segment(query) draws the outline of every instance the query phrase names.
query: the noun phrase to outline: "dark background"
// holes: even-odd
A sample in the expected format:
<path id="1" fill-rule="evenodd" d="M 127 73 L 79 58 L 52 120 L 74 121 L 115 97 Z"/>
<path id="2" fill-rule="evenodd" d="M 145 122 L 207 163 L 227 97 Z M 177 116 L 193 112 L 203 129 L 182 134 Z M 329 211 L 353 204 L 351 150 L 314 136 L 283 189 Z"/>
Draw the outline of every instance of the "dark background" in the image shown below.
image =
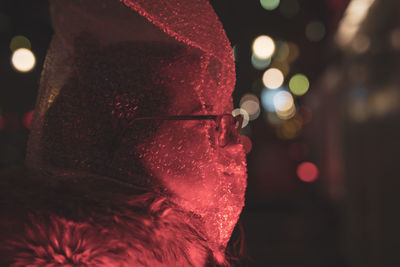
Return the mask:
<path id="1" fill-rule="evenodd" d="M 248 155 L 248 187 L 246 197 L 246 205 L 240 220 L 246 236 L 247 260 L 242 263 L 251 266 L 297 267 L 306 266 L 400 266 L 399 215 L 399 188 L 400 180 L 398 176 L 400 136 L 398 115 L 399 111 L 399 18 L 400 8 L 399 1 L 376 0 L 361 25 L 359 32 L 365 38 L 360 42 L 367 48 L 362 51 L 349 47 L 340 47 L 335 41 L 335 35 L 350 0 L 282 0 L 278 8 L 272 11 L 263 10 L 258 0 L 212 0 L 211 2 L 222 21 L 236 53 L 237 83 L 234 98 L 236 108 L 242 95 L 250 92 L 259 96 L 262 88 L 260 81 L 263 71 L 254 69 L 250 63 L 252 41 L 260 34 L 266 34 L 277 40 L 295 43 L 299 49 L 299 57 L 290 64 L 290 72 L 286 75 L 285 84 L 291 75 L 301 72 L 309 78 L 312 87 L 306 95 L 296 99 L 296 104 L 308 107 L 312 114 L 310 122 L 301 124 L 301 130 L 294 138 L 280 139 L 276 133 L 276 127 L 265 120 L 266 113 L 263 109 L 260 116 L 242 131 L 252 140 L 253 148 Z M 2 0 L 0 4 L 0 168 L 23 164 L 29 130 L 26 126 L 30 112 L 34 109 L 42 65 L 52 34 L 48 11 L 48 1 Z M 35 69 L 28 73 L 18 73 L 11 67 L 10 60 L 12 53 L 9 46 L 12 38 L 17 35 L 26 36 L 31 42 L 37 61 Z M 302 181 L 296 176 L 296 169 L 303 160 L 313 162 L 319 169 L 318 179 L 310 184 Z M 326 34 L 321 41 L 313 42 L 307 39 L 305 33 L 306 24 L 316 19 L 325 25 Z M 298 12 L 291 16 L 285 15 L 280 6 L 291 6 L 298 3 Z M 306 148 L 303 153 L 293 155 L 293 143 Z"/>

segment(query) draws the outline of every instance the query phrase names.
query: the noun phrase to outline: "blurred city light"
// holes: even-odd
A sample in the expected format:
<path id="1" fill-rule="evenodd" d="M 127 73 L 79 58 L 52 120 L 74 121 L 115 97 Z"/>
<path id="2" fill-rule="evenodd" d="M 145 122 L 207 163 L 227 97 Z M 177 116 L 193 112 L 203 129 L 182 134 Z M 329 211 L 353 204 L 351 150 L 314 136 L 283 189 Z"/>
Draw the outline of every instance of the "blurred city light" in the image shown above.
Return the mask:
<path id="1" fill-rule="evenodd" d="M 235 116 L 239 116 L 237 115 L 241 114 L 243 115 L 243 119 L 242 128 L 246 127 L 248 125 L 249 119 L 249 115 L 246 110 L 239 108 L 232 110 L 232 115 Z"/>
<path id="2" fill-rule="evenodd" d="M 23 117 L 22 121 L 24 126 L 28 129 L 30 129 L 32 119 L 34 114 L 34 110 L 33 110 L 26 112 Z"/>
<path id="3" fill-rule="evenodd" d="M 269 123 L 270 124 L 276 126 L 282 123 L 283 121 L 279 118 L 275 112 L 268 112 L 265 114 L 265 118 Z"/>
<path id="4" fill-rule="evenodd" d="M 300 125 L 293 120 L 287 120 L 285 121 L 284 121 L 277 127 L 276 132 L 277 136 L 282 139 L 293 139 L 298 136 L 299 132 L 301 129 L 301 125 Z"/>
<path id="5" fill-rule="evenodd" d="M 294 104 L 294 101 L 292 96 L 289 92 L 282 90 L 275 94 L 273 98 L 274 106 L 276 110 L 276 112 L 285 112 L 289 111 L 293 108 Z"/>
<path id="6" fill-rule="evenodd" d="M 261 104 L 263 108 L 267 111 L 271 112 L 275 112 L 276 110 L 274 104 L 274 97 L 277 93 L 281 91 L 283 89 L 270 90 L 264 87 L 261 93 Z"/>
<path id="7" fill-rule="evenodd" d="M 287 110 L 276 110 L 276 115 L 282 120 L 288 120 L 292 118 L 296 115 L 296 107 L 297 106 L 293 105 Z"/>
<path id="8" fill-rule="evenodd" d="M 279 69 L 275 68 L 270 68 L 263 74 L 263 78 L 262 79 L 265 86 L 270 89 L 276 89 L 282 86 L 282 85 L 284 81 L 284 76 L 282 72 Z"/>
<path id="9" fill-rule="evenodd" d="M 351 45 L 353 51 L 359 54 L 365 53 L 369 48 L 370 46 L 370 40 L 367 36 L 359 34 L 352 40 Z"/>
<path id="10" fill-rule="evenodd" d="M 29 50 L 25 48 L 22 48 L 15 50 L 12 56 L 11 62 L 14 69 L 20 72 L 27 72 L 31 71 L 34 67 L 36 63 L 36 59 L 34 54 Z"/>
<path id="11" fill-rule="evenodd" d="M 305 32 L 307 39 L 313 42 L 317 42 L 322 40 L 324 37 L 326 33 L 326 30 L 324 24 L 323 24 L 319 21 L 312 21 L 308 23 L 306 27 Z"/>
<path id="12" fill-rule="evenodd" d="M 273 10 L 275 9 L 279 6 L 280 2 L 280 0 L 260 0 L 261 6 L 265 9 L 271 11 L 269 10 Z"/>
<path id="13" fill-rule="evenodd" d="M 391 33 L 389 37 L 390 37 L 390 42 L 393 48 L 397 50 L 400 50 L 400 28 L 395 28 Z"/>
<path id="14" fill-rule="evenodd" d="M 298 0 L 285 0 L 280 4 L 280 8 L 279 8 L 282 15 L 287 18 L 291 18 L 298 14 L 300 7 Z"/>
<path id="15" fill-rule="evenodd" d="M 253 101 L 259 103 L 259 100 L 257 96 L 253 94 L 249 93 L 248 93 L 244 95 L 243 95 L 240 100 L 239 105 L 242 105 L 244 102 L 249 101 Z"/>
<path id="16" fill-rule="evenodd" d="M 374 2 L 376 0 L 352 0 L 348 5 L 342 20 L 341 20 L 336 36 L 336 40 L 339 45 L 344 46 L 348 45 L 353 39 L 359 29 L 361 24 L 367 15 L 370 7 Z"/>
<path id="17" fill-rule="evenodd" d="M 247 94 L 243 96 L 240 101 L 240 108 L 246 110 L 246 111 L 249 115 L 249 121 L 257 119 L 260 114 L 260 104 L 259 100 L 256 95 L 251 94 Z"/>
<path id="18" fill-rule="evenodd" d="M 12 52 L 20 48 L 25 48 L 29 50 L 31 49 L 31 43 L 29 39 L 24 36 L 17 36 L 13 37 L 10 43 L 10 48 Z"/>
<path id="19" fill-rule="evenodd" d="M 244 102 L 243 102 L 241 106 L 240 107 L 241 109 L 246 110 L 246 111 L 249 115 L 249 120 L 255 120 L 260 114 L 260 108 L 259 103 L 255 102 L 251 100 L 249 100 Z"/>
<path id="20" fill-rule="evenodd" d="M 319 172 L 318 168 L 314 163 L 310 162 L 302 162 L 297 168 L 297 175 L 301 181 L 306 182 L 313 182 L 318 178 Z"/>
<path id="21" fill-rule="evenodd" d="M 263 70 L 267 68 L 270 64 L 271 63 L 271 59 L 270 57 L 266 59 L 261 59 L 256 56 L 253 53 L 251 57 L 251 62 L 254 68 L 258 70 Z"/>
<path id="22" fill-rule="evenodd" d="M 301 74 L 297 74 L 293 76 L 292 76 L 289 82 L 289 86 L 290 90 L 293 94 L 297 96 L 301 96 L 305 94 L 308 90 L 310 85 L 308 78 L 305 75 Z"/>
<path id="23" fill-rule="evenodd" d="M 369 109 L 367 101 L 363 100 L 359 99 L 361 100 L 357 100 L 351 103 L 349 103 L 348 110 L 350 118 L 358 122 L 363 122 L 367 120 L 370 114 L 369 113 Z"/>
<path id="24" fill-rule="evenodd" d="M 275 51 L 275 44 L 272 38 L 266 35 L 261 35 L 254 40 L 252 47 L 253 54 L 258 58 L 261 59 L 267 59 L 271 57 Z"/>
<path id="25" fill-rule="evenodd" d="M 370 98 L 369 101 L 370 106 L 369 109 L 372 114 L 376 116 L 383 116 L 387 115 L 392 112 L 399 110 L 399 108 L 400 104 L 398 100 L 400 99 L 400 93 L 397 87 L 393 86 L 392 88 L 384 89 L 374 93 Z"/>

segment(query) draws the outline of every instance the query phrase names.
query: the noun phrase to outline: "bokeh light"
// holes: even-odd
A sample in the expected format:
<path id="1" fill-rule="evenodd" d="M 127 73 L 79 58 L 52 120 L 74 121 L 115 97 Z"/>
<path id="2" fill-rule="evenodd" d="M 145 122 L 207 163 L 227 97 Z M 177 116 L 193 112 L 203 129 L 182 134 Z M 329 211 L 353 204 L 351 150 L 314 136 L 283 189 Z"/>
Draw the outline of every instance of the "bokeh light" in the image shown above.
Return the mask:
<path id="1" fill-rule="evenodd" d="M 243 102 L 240 108 L 246 111 L 249 115 L 249 120 L 255 120 L 260 114 L 260 108 L 259 103 L 255 102 L 251 100 Z"/>
<path id="2" fill-rule="evenodd" d="M 351 42 L 358 31 L 361 25 L 368 13 L 371 6 L 375 0 L 352 0 L 347 6 L 346 10 L 342 19 L 340 22 L 337 33 L 335 37 L 338 44 L 342 46 L 345 46 Z"/>
<path id="3" fill-rule="evenodd" d="M 297 96 L 301 96 L 305 94 L 308 90 L 310 85 L 308 78 L 305 75 L 301 74 L 296 74 L 290 79 L 289 84 L 290 91 L 295 95 Z"/>
<path id="4" fill-rule="evenodd" d="M 369 107 L 367 102 L 362 100 L 352 102 L 348 107 L 348 110 L 350 118 L 358 122 L 363 122 L 367 120 L 370 115 L 369 113 L 370 113 Z"/>
<path id="5" fill-rule="evenodd" d="M 259 103 L 259 100 L 257 96 L 251 93 L 246 93 L 248 94 L 243 95 L 240 100 L 239 105 L 242 105 L 244 102 L 249 101 L 253 101 Z"/>
<path id="6" fill-rule="evenodd" d="M 261 93 L 261 104 L 264 109 L 269 112 L 275 112 L 274 100 L 274 96 L 279 92 L 281 91 L 281 89 L 271 90 L 268 89 L 264 87 Z"/>
<path id="7" fill-rule="evenodd" d="M 305 32 L 307 39 L 313 42 L 317 42 L 322 40 L 324 37 L 326 33 L 326 30 L 324 24 L 319 21 L 312 21 L 308 23 L 306 27 Z"/>
<path id="8" fill-rule="evenodd" d="M 390 38 L 390 42 L 393 48 L 397 50 L 400 50 L 400 28 L 395 28 L 391 33 L 389 37 Z"/>
<path id="9" fill-rule="evenodd" d="M 246 111 L 249 115 L 249 121 L 257 119 L 260 114 L 260 103 L 258 97 L 253 94 L 247 94 L 243 96 L 240 101 L 240 108 L 246 110 Z"/>
<path id="10" fill-rule="evenodd" d="M 282 120 L 288 120 L 292 118 L 296 115 L 296 106 L 294 105 L 289 108 L 291 109 L 285 110 L 276 110 L 276 115 Z"/>
<path id="11" fill-rule="evenodd" d="M 285 0 L 280 4 L 280 8 L 279 8 L 282 15 L 283 16 L 287 18 L 291 18 L 297 15 L 300 9 L 300 6 L 298 0 Z"/>
<path id="12" fill-rule="evenodd" d="M 271 57 L 274 54 L 275 50 L 275 44 L 272 38 L 266 35 L 261 35 L 254 40 L 252 47 L 253 53 L 257 58 L 262 59 L 267 59 Z"/>
<path id="13" fill-rule="evenodd" d="M 376 116 L 386 116 L 391 112 L 395 113 L 397 109 L 398 110 L 400 105 L 398 100 L 400 97 L 400 93 L 396 87 L 390 88 L 389 86 L 389 88 L 381 90 L 372 94 L 371 95 L 368 102 L 369 102 L 369 109 L 372 114 Z"/>
<path id="14" fill-rule="evenodd" d="M 301 125 L 299 124 L 294 120 L 287 120 L 285 121 L 284 121 L 277 127 L 276 132 L 277 136 L 282 139 L 286 139 L 288 140 L 297 137 L 301 129 Z"/>
<path id="15" fill-rule="evenodd" d="M 261 6 L 265 9 L 270 11 L 275 9 L 279 6 L 280 2 L 280 0 L 260 0 Z"/>
<path id="16" fill-rule="evenodd" d="M 297 175 L 301 181 L 302 180 L 304 182 L 313 182 L 318 178 L 319 172 L 318 168 L 314 163 L 310 162 L 302 162 L 297 168 Z"/>
<path id="17" fill-rule="evenodd" d="M 274 106 L 277 112 L 285 112 L 289 111 L 293 108 L 294 104 L 294 101 L 292 96 L 289 92 L 282 90 L 275 94 L 273 98 Z"/>
<path id="18" fill-rule="evenodd" d="M 265 86 L 270 89 L 276 89 L 282 86 L 282 85 L 284 81 L 284 76 L 282 72 L 279 69 L 275 68 L 270 68 L 263 74 L 263 78 L 262 79 Z"/>
<path id="19" fill-rule="evenodd" d="M 34 114 L 34 110 L 29 110 L 31 111 L 26 112 L 23 117 L 22 121 L 24 126 L 28 129 L 30 129 L 32 119 Z"/>
<path id="20" fill-rule="evenodd" d="M 31 43 L 29 39 L 27 37 L 23 36 L 16 36 L 14 37 L 13 37 L 10 43 L 10 48 L 12 52 L 20 48 L 25 48 L 29 50 L 31 49 Z"/>
<path id="21" fill-rule="evenodd" d="M 258 58 L 258 57 L 253 54 L 252 54 L 251 58 L 251 62 L 253 67 L 258 70 L 263 70 L 267 68 L 270 64 L 271 62 L 271 58 L 263 59 Z"/>
<path id="22" fill-rule="evenodd" d="M 365 53 L 369 49 L 370 45 L 370 40 L 368 36 L 360 34 L 360 35 L 355 36 L 351 43 L 351 48 L 352 46 L 353 51 L 359 54 Z"/>
<path id="23" fill-rule="evenodd" d="M 250 117 L 249 119 L 249 115 L 246 110 L 239 108 L 232 110 L 232 115 L 235 116 L 239 116 L 237 115 L 241 114 L 243 115 L 243 119 L 242 128 L 246 127 L 248 124 Z"/>
<path id="24" fill-rule="evenodd" d="M 29 50 L 25 48 L 22 48 L 15 50 L 12 56 L 11 62 L 14 69 L 20 72 L 27 72 L 31 71 L 34 67 L 36 63 L 36 59 L 34 54 Z"/>
<path id="25" fill-rule="evenodd" d="M 269 124 L 276 126 L 281 124 L 282 122 L 282 121 L 277 115 L 275 112 L 267 112 L 265 115 L 265 119 L 267 120 Z"/>

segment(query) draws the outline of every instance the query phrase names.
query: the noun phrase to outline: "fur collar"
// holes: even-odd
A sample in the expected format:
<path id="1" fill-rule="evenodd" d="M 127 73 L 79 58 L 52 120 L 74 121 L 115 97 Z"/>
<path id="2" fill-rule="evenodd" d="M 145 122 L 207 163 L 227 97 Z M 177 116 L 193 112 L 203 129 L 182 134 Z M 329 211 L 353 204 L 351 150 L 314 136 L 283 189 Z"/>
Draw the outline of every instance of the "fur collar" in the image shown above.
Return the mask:
<path id="1" fill-rule="evenodd" d="M 1 210 L 1 218 L 9 218 L 0 223 L 0 255 L 7 266 L 161 266 L 205 266 L 210 253 L 206 238 L 202 232 L 201 220 L 193 214 L 183 211 L 171 202 L 168 195 L 160 191 L 150 191 L 146 189 L 120 183 L 110 179 L 89 174 L 77 173 L 63 173 L 57 176 L 53 173 L 33 172 L 20 167 L 1 175 Z"/>

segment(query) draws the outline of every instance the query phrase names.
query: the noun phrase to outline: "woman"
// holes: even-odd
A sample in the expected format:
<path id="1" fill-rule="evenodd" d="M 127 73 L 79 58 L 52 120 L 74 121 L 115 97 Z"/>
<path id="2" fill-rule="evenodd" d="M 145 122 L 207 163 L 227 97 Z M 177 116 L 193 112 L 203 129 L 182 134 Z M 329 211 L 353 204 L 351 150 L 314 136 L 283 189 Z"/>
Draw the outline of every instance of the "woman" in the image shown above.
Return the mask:
<path id="1" fill-rule="evenodd" d="M 27 155 L 27 168 L 3 175 L 2 214 L 4 219 L 1 226 L 2 254 L 3 265 L 18 266 L 204 266 L 208 264 L 228 265 L 225 249 L 243 206 L 246 183 L 245 155 L 238 134 L 240 120 L 229 115 L 233 109 L 231 96 L 235 81 L 234 65 L 231 48 L 221 24 L 207 0 L 166 1 L 130 0 L 51 0 L 51 13 L 55 34 L 45 62 Z"/>

